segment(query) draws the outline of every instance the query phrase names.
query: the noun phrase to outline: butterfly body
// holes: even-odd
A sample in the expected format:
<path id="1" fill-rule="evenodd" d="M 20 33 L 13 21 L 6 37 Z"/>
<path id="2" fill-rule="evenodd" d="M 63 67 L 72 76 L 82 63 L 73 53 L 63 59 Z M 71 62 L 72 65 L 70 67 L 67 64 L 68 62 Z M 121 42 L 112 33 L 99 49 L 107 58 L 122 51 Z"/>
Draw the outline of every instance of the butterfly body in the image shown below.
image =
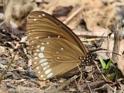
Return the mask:
<path id="1" fill-rule="evenodd" d="M 70 71 L 80 65 L 84 57 L 89 53 L 87 49 L 82 43 L 78 37 L 65 25 L 61 22 L 52 16 L 42 11 L 34 11 L 30 13 L 27 19 L 27 33 L 29 44 L 29 50 L 31 50 L 32 54 L 32 66 L 36 74 L 39 78 L 40 79 L 48 79 L 57 76 L 62 75 L 65 73 Z"/>

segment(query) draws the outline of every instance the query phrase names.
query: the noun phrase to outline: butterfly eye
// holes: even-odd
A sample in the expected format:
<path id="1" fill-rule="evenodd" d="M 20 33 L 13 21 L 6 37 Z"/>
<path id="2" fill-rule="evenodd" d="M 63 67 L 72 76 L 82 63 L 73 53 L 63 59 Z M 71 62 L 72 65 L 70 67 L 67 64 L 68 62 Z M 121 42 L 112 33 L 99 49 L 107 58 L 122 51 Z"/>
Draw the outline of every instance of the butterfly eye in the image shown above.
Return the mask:
<path id="1" fill-rule="evenodd" d="M 59 76 L 63 76 L 66 73 L 72 70 L 82 63 L 84 61 L 89 62 L 89 60 L 90 56 L 88 54 L 89 52 L 85 46 L 80 40 L 68 27 L 58 20 L 52 16 L 44 12 L 40 11 L 34 11 L 32 12 L 31 12 L 27 20 L 27 32 L 29 44 L 29 50 L 32 51 L 32 67 L 38 78 L 42 80 L 51 78 Z"/>

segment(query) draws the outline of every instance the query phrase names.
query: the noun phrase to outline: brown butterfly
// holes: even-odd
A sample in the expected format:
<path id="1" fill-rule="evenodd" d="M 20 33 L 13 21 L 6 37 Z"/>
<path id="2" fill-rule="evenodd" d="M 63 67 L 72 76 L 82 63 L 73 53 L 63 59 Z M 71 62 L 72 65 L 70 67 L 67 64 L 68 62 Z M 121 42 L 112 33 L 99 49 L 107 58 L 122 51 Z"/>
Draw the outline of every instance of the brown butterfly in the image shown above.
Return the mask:
<path id="1" fill-rule="evenodd" d="M 62 75 L 77 67 L 77 65 L 81 64 L 85 57 L 85 61 L 86 61 L 93 58 L 93 57 L 89 55 L 89 51 L 86 48 L 82 43 L 78 37 L 73 33 L 71 29 L 70 29 L 65 25 L 54 17 L 42 11 L 34 11 L 30 13 L 27 19 L 27 33 L 29 44 L 29 50 L 32 51 L 32 66 L 36 74 L 41 80 L 46 79 L 52 78 L 53 77 Z"/>

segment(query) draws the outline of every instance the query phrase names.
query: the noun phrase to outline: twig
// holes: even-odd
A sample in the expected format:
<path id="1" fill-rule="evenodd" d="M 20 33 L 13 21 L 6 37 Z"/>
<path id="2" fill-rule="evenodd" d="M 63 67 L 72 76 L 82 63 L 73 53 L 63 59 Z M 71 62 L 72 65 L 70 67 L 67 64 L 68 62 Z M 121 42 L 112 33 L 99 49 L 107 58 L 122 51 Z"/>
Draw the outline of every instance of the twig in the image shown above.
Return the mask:
<path id="1" fill-rule="evenodd" d="M 68 80 L 64 82 L 61 86 L 56 89 L 56 91 L 62 90 L 64 87 L 68 85 L 73 81 L 79 77 L 79 76 L 76 75 L 74 76 Z"/>
<path id="2" fill-rule="evenodd" d="M 91 88 L 88 82 L 85 80 L 85 82 L 87 85 L 90 92 L 91 93 L 93 93 Z"/>
<path id="3" fill-rule="evenodd" d="M 117 27 L 114 31 L 114 43 L 113 52 L 118 53 L 119 55 L 120 45 L 121 37 L 119 33 L 119 27 L 118 26 L 120 25 L 117 25 Z M 117 55 L 113 53 L 112 55 L 112 59 L 114 63 L 118 63 L 119 58 L 118 57 Z"/>
<path id="4" fill-rule="evenodd" d="M 82 78 L 82 74 L 83 75 L 81 68 L 78 66 L 80 65 L 77 66 L 80 73 L 80 77 L 79 82 Z"/>
<path id="5" fill-rule="evenodd" d="M 99 87 L 104 84 L 107 83 L 103 80 L 99 80 L 101 81 L 90 82 L 90 84 L 89 84 L 91 88 L 94 88 Z M 87 85 L 83 85 L 83 89 L 88 87 L 87 86 Z"/>
<path id="6" fill-rule="evenodd" d="M 102 36 L 90 35 L 78 35 L 79 37 L 88 38 L 107 38 L 107 36 Z"/>
<path id="7" fill-rule="evenodd" d="M 110 36 L 107 36 L 107 51 L 111 50 L 110 49 L 109 44 L 110 46 Z M 109 58 L 110 56 L 110 52 L 107 52 L 106 54 Z"/>
<path id="8" fill-rule="evenodd" d="M 93 61 L 101 75 L 102 75 L 103 79 L 107 82 L 108 81 L 101 71 L 96 62 L 97 61 Z"/>
<path id="9" fill-rule="evenodd" d="M 117 93 L 117 90 L 116 92 L 117 88 L 115 86 L 114 91 L 114 93 Z"/>
<path id="10" fill-rule="evenodd" d="M 94 89 L 95 88 L 102 86 L 107 83 L 103 80 L 99 80 L 101 81 L 97 81 L 91 82 L 87 85 L 88 84 L 83 84 L 81 85 L 76 83 L 78 90 L 82 93 L 84 89 L 87 89 L 89 85 L 90 87 L 90 88 Z M 94 90 L 93 91 L 94 93 Z"/>
<path id="11" fill-rule="evenodd" d="M 119 56 L 120 56 L 122 55 L 115 52 L 109 51 L 104 51 L 100 52 L 102 51 L 97 51 L 97 53 L 111 53 L 115 54 Z M 107 50 L 107 49 L 106 48 L 106 50 Z"/>
<path id="12" fill-rule="evenodd" d="M 94 91 L 96 91 L 102 89 L 107 89 L 108 88 L 112 90 L 113 91 L 115 90 L 110 86 L 107 84 L 104 85 L 98 88 L 94 89 Z"/>
<path id="13" fill-rule="evenodd" d="M 77 10 L 70 16 L 62 23 L 65 23 L 66 25 L 79 13 L 80 13 L 83 8 L 81 7 L 80 6 L 78 10 Z"/>
<path id="14" fill-rule="evenodd" d="M 74 76 L 68 80 L 63 83 L 60 87 L 56 88 L 52 88 L 48 89 L 45 93 L 62 93 L 60 91 L 66 86 L 68 85 L 73 81 L 79 77 L 79 76 L 76 75 Z"/>

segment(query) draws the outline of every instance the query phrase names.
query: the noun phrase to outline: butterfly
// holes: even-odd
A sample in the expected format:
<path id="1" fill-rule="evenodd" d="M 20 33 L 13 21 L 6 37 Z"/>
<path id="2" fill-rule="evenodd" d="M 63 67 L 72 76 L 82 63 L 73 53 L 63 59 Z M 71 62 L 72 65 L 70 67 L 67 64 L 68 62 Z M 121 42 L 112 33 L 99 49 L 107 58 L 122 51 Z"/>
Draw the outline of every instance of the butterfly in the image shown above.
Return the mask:
<path id="1" fill-rule="evenodd" d="M 41 11 L 32 11 L 27 18 L 27 22 L 26 26 L 27 30 L 27 34 L 29 45 L 29 51 L 33 52 L 32 53 L 32 67 L 38 78 L 42 80 L 49 79 L 55 77 L 60 76 L 70 71 L 78 66 L 79 65 L 84 63 L 81 62 L 86 61 L 88 61 L 93 59 L 93 57 L 85 46 L 80 40 L 72 31 L 72 30 L 56 18 L 49 14 L 45 12 Z"/>

